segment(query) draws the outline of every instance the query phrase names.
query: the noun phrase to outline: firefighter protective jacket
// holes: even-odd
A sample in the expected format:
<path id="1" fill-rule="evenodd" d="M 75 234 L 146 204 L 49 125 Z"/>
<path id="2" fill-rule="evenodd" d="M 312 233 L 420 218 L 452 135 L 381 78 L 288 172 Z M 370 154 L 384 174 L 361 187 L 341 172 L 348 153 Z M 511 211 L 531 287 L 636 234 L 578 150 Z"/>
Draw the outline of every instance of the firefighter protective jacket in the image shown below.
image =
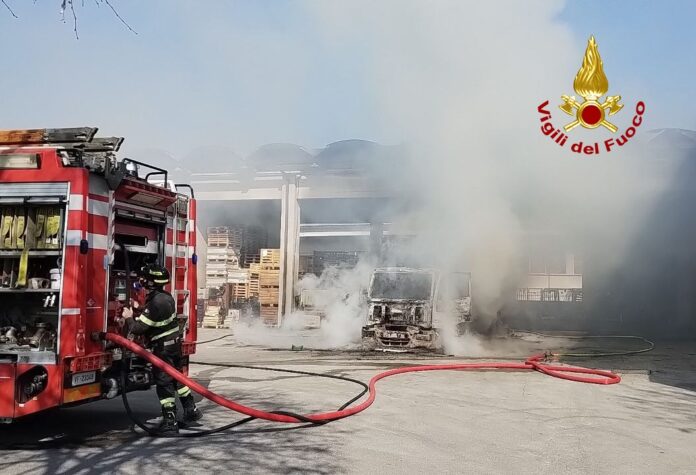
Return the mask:
<path id="1" fill-rule="evenodd" d="M 176 314 L 176 306 L 173 297 L 166 291 L 159 289 L 155 289 L 150 291 L 147 297 L 142 314 L 133 320 L 129 329 L 134 335 L 145 335 L 153 343 L 171 340 L 179 336 L 179 325 Z"/>

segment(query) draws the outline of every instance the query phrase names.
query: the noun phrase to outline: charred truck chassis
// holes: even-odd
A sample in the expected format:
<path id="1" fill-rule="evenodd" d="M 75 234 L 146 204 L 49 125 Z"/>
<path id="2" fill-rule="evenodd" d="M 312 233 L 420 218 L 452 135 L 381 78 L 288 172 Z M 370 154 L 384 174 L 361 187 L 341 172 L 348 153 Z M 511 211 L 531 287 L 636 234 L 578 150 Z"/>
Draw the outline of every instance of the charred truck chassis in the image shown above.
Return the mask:
<path id="1" fill-rule="evenodd" d="M 438 350 L 440 346 L 439 334 L 433 323 L 435 286 L 437 280 L 434 272 L 420 269 L 400 268 L 379 268 L 373 272 L 368 293 L 369 305 L 367 321 L 362 330 L 362 340 L 364 349 Z"/>

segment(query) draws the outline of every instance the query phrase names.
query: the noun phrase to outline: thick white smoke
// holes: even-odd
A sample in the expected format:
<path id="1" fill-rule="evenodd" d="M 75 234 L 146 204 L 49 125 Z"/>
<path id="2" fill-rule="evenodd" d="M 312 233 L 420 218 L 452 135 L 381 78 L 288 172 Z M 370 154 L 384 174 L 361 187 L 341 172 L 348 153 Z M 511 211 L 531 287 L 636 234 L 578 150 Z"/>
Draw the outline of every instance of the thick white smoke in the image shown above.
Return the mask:
<path id="1" fill-rule="evenodd" d="M 568 245 L 580 250 L 592 249 L 599 258 L 594 277 L 621 267 L 628 245 L 672 177 L 670 168 L 661 176 L 645 174 L 630 161 L 637 153 L 634 142 L 609 154 L 588 157 L 577 155 L 541 134 L 537 105 L 549 99 L 553 123 L 560 128 L 569 120 L 557 107 L 561 94 L 572 94 L 573 79 L 581 63 L 587 37 L 575 38 L 556 17 L 564 5 L 562 1 L 488 2 L 385 0 L 338 2 L 309 1 L 303 4 L 322 26 L 326 47 L 339 53 L 345 45 L 364 45 L 364 60 L 354 73 L 366 85 L 376 103 L 382 142 L 408 142 L 408 150 L 396 167 L 392 163 L 375 173 L 408 211 L 393 218 L 418 233 L 408 252 L 428 266 L 473 272 L 474 297 L 480 318 L 494 318 L 505 297 L 513 292 L 520 261 L 528 252 L 527 244 L 536 234 L 559 233 L 569 237 Z M 644 98 L 624 97 L 625 109 L 612 120 L 623 131 L 631 122 L 635 103 Z M 601 141 L 611 135 L 606 130 L 586 131 L 574 129 L 571 140 Z M 611 58 L 603 57 L 611 89 L 621 87 L 611 83 Z M 638 134 L 649 129 L 649 109 Z M 597 38 L 601 54 L 603 38 Z"/>
<path id="2" fill-rule="evenodd" d="M 345 269 L 329 266 L 319 277 L 309 274 L 299 281 L 297 290 L 301 294 L 303 290 L 311 291 L 313 299 L 313 307 L 320 311 L 324 317 L 318 330 L 306 331 L 318 319 L 318 314 L 299 310 L 283 317 L 281 328 L 267 328 L 260 321 L 250 325 L 238 325 L 235 330 L 237 339 L 245 343 L 276 347 L 301 346 L 316 349 L 346 349 L 355 348 L 360 341 L 361 330 L 367 310 L 364 294 L 374 265 L 369 260 L 359 261 L 355 268 Z"/>
<path id="3" fill-rule="evenodd" d="M 410 212 L 399 217 L 419 232 L 411 251 L 417 259 L 427 255 L 430 265 L 473 272 L 474 294 L 481 316 L 494 317 L 504 295 L 510 294 L 507 281 L 518 272 L 520 259 L 528 254 L 527 243 L 534 234 L 563 233 L 575 249 L 601 248 L 607 255 L 597 273 L 607 272 L 621 265 L 626 246 L 670 179 L 669 172 L 660 177 L 648 176 L 630 162 L 637 153 L 636 147 L 596 156 L 580 156 L 560 147 L 541 133 L 537 106 L 548 98 L 554 125 L 560 127 L 570 120 L 558 108 L 561 94 L 572 94 L 573 79 L 581 64 L 587 37 L 575 38 L 556 17 L 564 5 L 562 1 L 488 2 L 386 0 L 378 2 L 309 2 L 308 7 L 323 25 L 329 46 L 358 43 L 368 45 L 362 67 L 355 73 L 367 79 L 380 106 L 377 111 L 385 129 L 392 132 L 395 141 L 407 140 L 410 152 L 398 166 L 381 171 L 386 184 L 401 198 L 410 202 Z M 622 131 L 631 123 L 635 103 L 644 98 L 624 97 L 625 109 L 612 119 Z M 604 130 L 588 131 L 577 128 L 570 140 L 600 141 L 612 134 Z M 611 81 L 612 58 L 604 58 L 605 70 Z M 648 129 L 649 113 L 638 133 Z M 598 39 L 601 54 L 603 38 Z"/>

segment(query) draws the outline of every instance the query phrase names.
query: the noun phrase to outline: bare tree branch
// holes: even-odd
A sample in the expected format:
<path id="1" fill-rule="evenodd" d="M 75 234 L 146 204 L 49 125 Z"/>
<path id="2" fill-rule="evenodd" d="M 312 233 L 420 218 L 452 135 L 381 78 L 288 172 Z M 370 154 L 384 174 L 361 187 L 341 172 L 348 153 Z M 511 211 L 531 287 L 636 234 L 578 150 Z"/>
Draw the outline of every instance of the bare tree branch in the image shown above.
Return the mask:
<path id="1" fill-rule="evenodd" d="M 74 0 L 69 0 L 69 2 L 74 21 L 74 30 L 76 38 L 77 39 L 79 40 L 79 37 L 77 27 L 77 18 L 74 7 Z"/>
<path id="2" fill-rule="evenodd" d="M 79 39 L 78 26 L 78 20 L 75 8 L 75 0 L 60 0 L 60 7 L 61 21 L 66 24 L 65 13 L 69 9 L 73 18 L 73 28 L 76 38 Z M 138 35 L 137 31 L 132 28 L 119 13 L 115 7 L 112 4 L 110 0 L 94 0 L 94 2 L 98 7 L 104 4 L 108 6 L 121 23 L 127 27 L 133 34 Z M 10 13 L 15 18 L 19 18 L 7 2 L 7 0 L 0 0 L 0 2 Z M 85 4 L 85 0 L 80 0 L 80 5 L 84 8 Z M 33 4 L 37 4 L 37 0 L 33 0 Z"/>
<path id="3" fill-rule="evenodd" d="M 132 32 L 137 35 L 138 33 L 124 20 L 112 5 L 109 0 L 101 0 L 108 5 L 117 18 Z"/>
<path id="4" fill-rule="evenodd" d="M 18 17 L 14 12 L 11 7 L 7 4 L 5 0 L 0 0 L 14 18 L 18 18 Z"/>

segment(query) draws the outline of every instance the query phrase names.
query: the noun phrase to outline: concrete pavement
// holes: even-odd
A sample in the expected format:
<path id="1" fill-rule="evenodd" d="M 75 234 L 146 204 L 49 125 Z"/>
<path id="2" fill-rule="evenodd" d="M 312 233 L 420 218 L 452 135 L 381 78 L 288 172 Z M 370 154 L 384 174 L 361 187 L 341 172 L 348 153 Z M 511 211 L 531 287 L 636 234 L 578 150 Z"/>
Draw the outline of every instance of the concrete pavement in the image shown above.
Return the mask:
<path id="1" fill-rule="evenodd" d="M 379 382 L 377 402 L 363 414 L 319 427 L 263 433 L 244 433 L 240 430 L 275 429 L 279 426 L 255 421 L 222 435 L 197 439 L 153 439 L 132 431 L 119 399 L 51 412 L 0 428 L 0 443 L 23 443 L 26 450 L 2 451 L 0 473 L 136 473 L 145 471 L 159 473 L 538 473 L 692 473 L 696 462 L 696 354 L 688 344 L 658 344 L 655 351 L 644 355 L 576 362 L 621 371 L 623 379 L 620 385 L 604 386 L 569 382 L 530 372 L 444 372 L 401 375 Z M 214 390 L 256 407 L 307 412 L 335 409 L 361 389 L 347 382 L 253 370 L 191 365 L 193 375 Z M 243 345 L 231 337 L 202 346 L 194 359 L 270 366 L 344 375 L 365 381 L 381 369 L 400 365 L 450 361 L 448 357 L 432 358 L 335 352 L 273 350 Z M 155 418 L 159 408 L 153 391 L 132 394 L 132 404 L 140 418 Z M 204 427 L 214 427 L 240 418 L 203 400 Z M 549 348 L 550 341 L 531 341 L 517 351 Z M 223 334 L 226 330 L 203 330 L 201 340 Z"/>

